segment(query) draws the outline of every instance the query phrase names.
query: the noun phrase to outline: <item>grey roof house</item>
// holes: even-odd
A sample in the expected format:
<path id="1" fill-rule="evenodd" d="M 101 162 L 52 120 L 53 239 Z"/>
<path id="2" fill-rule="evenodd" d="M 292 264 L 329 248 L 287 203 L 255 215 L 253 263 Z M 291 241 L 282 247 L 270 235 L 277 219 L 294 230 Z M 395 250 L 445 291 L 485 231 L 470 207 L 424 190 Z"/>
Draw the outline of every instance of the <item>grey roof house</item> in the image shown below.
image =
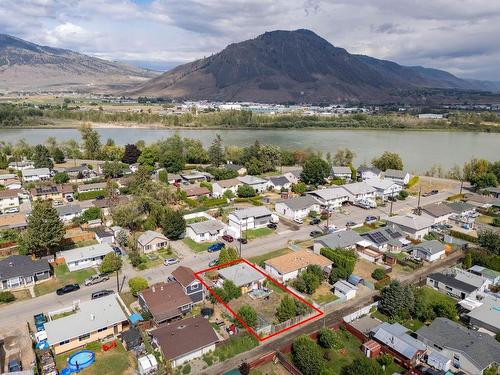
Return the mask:
<path id="1" fill-rule="evenodd" d="M 493 334 L 500 334 L 500 298 L 494 296 L 486 295 L 484 298 L 477 302 L 481 304 L 480 306 L 475 308 L 467 314 L 470 324 L 476 327 L 481 328 L 490 332 Z"/>
<path id="2" fill-rule="evenodd" d="M 310 211 L 319 211 L 320 207 L 320 203 L 313 196 L 309 195 L 294 197 L 288 199 L 277 201 L 275 205 L 275 211 L 279 214 L 284 216 L 290 219 L 303 219 L 308 215 Z"/>
<path id="3" fill-rule="evenodd" d="M 446 357 L 452 360 L 452 364 L 455 368 L 460 369 L 471 375 L 482 375 L 484 370 L 494 364 L 500 363 L 500 343 L 487 334 L 472 330 L 450 320 L 445 318 L 436 318 L 429 326 L 425 326 L 416 331 L 417 337 L 427 345 Z"/>
<path id="4" fill-rule="evenodd" d="M 331 177 L 346 180 L 351 180 L 351 178 L 352 172 L 350 168 L 346 166 L 333 166 L 331 169 Z"/>
<path id="5" fill-rule="evenodd" d="M 441 273 L 432 273 L 427 276 L 426 283 L 428 286 L 432 287 L 445 294 L 447 294 L 459 299 L 463 299 L 476 292 L 479 289 L 475 286 L 460 280 L 458 280 L 452 275 L 445 274 Z"/>
<path id="6" fill-rule="evenodd" d="M 81 215 L 82 211 L 81 207 L 77 204 L 72 205 L 56 206 L 56 210 L 60 219 L 64 222 L 68 222 L 72 220 L 72 219 Z"/>
<path id="7" fill-rule="evenodd" d="M 373 243 L 378 250 L 383 251 L 388 250 L 394 252 L 400 252 L 404 246 L 411 242 L 405 239 L 405 234 L 399 227 L 394 225 L 389 225 L 391 226 L 382 227 L 372 230 L 372 231 L 361 234 L 361 237 Z"/>
<path id="8" fill-rule="evenodd" d="M 265 276 L 254 268 L 243 262 L 218 270 L 219 276 L 224 280 L 228 280 L 232 281 L 235 285 L 242 288 L 242 292 L 244 293 L 257 288 L 264 282 Z"/>
<path id="9" fill-rule="evenodd" d="M 13 255 L 1 260 L 0 261 L 0 290 L 4 290 L 20 288 L 33 285 L 39 281 L 51 278 L 51 268 L 47 259 L 32 260 L 31 256 L 19 255 Z"/>
<path id="10" fill-rule="evenodd" d="M 291 182 L 284 176 L 278 176 L 276 177 L 271 177 L 269 178 L 269 182 L 270 186 L 272 186 L 274 190 L 279 190 L 282 188 L 289 189 L 291 185 Z"/>
<path id="11" fill-rule="evenodd" d="M 408 184 L 410 178 L 410 174 L 408 172 L 400 170 L 391 169 L 387 169 L 384 173 L 384 178 L 389 179 L 393 180 L 393 181 L 401 184 L 404 185 Z"/>
<path id="12" fill-rule="evenodd" d="M 362 243 L 366 242 L 366 239 L 356 232 L 352 230 L 342 230 L 316 238 L 314 241 L 314 252 L 319 253 L 321 249 L 325 247 L 333 249 L 340 248 L 355 249 L 358 243 Z"/>
<path id="13" fill-rule="evenodd" d="M 212 242 L 217 240 L 224 235 L 226 227 L 224 223 L 220 221 L 215 219 L 208 220 L 187 224 L 186 229 L 186 236 L 190 238 L 194 241 L 199 243 L 200 242 L 208 241 Z"/>
<path id="14" fill-rule="evenodd" d="M 431 240 L 429 241 L 425 241 L 419 244 L 409 246 L 406 250 L 414 256 L 420 258 L 429 262 L 433 262 L 445 256 L 445 248 L 444 244 L 436 240 Z"/>

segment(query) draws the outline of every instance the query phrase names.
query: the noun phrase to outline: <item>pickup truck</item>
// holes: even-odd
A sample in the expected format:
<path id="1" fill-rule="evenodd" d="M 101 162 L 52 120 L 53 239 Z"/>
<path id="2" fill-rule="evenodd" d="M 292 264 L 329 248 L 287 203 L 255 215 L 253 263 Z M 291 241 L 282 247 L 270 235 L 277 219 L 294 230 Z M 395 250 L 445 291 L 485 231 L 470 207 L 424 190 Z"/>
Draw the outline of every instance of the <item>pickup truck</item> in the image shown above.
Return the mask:
<path id="1" fill-rule="evenodd" d="M 87 286 L 88 286 L 96 284 L 109 280 L 109 276 L 106 274 L 96 274 L 98 275 L 93 275 L 86 279 L 85 278 L 84 285 Z"/>

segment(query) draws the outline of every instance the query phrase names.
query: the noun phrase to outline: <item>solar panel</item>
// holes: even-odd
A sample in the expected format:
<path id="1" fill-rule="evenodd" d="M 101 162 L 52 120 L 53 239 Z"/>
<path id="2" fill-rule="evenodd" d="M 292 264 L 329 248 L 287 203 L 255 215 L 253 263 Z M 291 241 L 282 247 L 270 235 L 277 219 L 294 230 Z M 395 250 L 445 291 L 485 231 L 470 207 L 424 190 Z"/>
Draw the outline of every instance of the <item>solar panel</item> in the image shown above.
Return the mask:
<path id="1" fill-rule="evenodd" d="M 387 228 L 386 231 L 391 237 L 395 239 L 401 237 L 401 234 L 400 233 L 389 228 Z"/>
<path id="2" fill-rule="evenodd" d="M 383 234 L 379 232 L 374 232 L 376 233 L 371 233 L 370 235 L 373 239 L 375 242 L 380 243 L 387 242 L 388 240 Z"/>

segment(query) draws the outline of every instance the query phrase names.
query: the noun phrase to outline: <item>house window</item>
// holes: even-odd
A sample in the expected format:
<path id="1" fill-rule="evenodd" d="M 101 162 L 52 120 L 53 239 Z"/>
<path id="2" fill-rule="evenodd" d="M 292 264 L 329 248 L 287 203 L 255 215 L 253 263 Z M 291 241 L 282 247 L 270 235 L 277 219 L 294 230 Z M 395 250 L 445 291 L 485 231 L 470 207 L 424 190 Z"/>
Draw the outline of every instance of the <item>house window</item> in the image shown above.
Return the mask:
<path id="1" fill-rule="evenodd" d="M 434 347 L 440 350 L 443 350 L 443 348 L 435 344 L 433 344 Z"/>
<path id="2" fill-rule="evenodd" d="M 61 346 L 69 343 L 71 341 L 69 340 L 70 339 L 59 342 L 60 347 Z"/>
<path id="3" fill-rule="evenodd" d="M 452 291 L 453 289 L 451 287 L 447 286 L 445 286 L 445 289 L 449 291 Z"/>
<path id="4" fill-rule="evenodd" d="M 89 339 L 90 337 L 90 332 L 89 334 L 85 334 L 78 337 L 79 341 L 83 341 Z"/>
<path id="5" fill-rule="evenodd" d="M 96 331 L 98 332 L 102 332 L 107 330 L 109 328 L 107 327 L 103 327 L 105 328 L 101 328 Z"/>

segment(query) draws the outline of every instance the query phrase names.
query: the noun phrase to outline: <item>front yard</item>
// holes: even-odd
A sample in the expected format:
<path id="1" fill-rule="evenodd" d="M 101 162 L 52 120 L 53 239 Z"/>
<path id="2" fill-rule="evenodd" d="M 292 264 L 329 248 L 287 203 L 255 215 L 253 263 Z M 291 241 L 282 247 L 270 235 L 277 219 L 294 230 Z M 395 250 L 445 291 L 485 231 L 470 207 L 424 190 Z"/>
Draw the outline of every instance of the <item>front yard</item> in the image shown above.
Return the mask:
<path id="1" fill-rule="evenodd" d="M 69 270 L 66 264 L 61 264 L 54 267 L 54 273 L 55 277 L 53 279 L 42 282 L 34 286 L 36 296 L 39 296 L 53 292 L 57 289 L 65 285 L 74 283 L 81 284 L 83 283 L 85 279 L 96 273 L 96 270 L 93 268 L 88 268 L 71 272 Z"/>
<path id="2" fill-rule="evenodd" d="M 197 253 L 201 252 L 206 251 L 209 246 L 214 244 L 214 242 L 208 242 L 198 243 L 191 239 L 186 237 L 182 240 L 184 244 L 188 246 L 191 250 Z"/>
<path id="3" fill-rule="evenodd" d="M 251 229 L 250 229 L 243 232 L 243 237 L 249 239 L 247 240 L 252 240 L 257 238 L 266 236 L 274 233 L 274 230 L 266 227 L 261 228 Z"/>
<path id="4" fill-rule="evenodd" d="M 277 250 L 261 255 L 252 257 L 248 259 L 251 262 L 255 264 L 259 265 L 263 264 L 266 260 L 273 258 L 293 252 L 294 251 L 288 248 L 284 248 L 282 249 Z"/>

